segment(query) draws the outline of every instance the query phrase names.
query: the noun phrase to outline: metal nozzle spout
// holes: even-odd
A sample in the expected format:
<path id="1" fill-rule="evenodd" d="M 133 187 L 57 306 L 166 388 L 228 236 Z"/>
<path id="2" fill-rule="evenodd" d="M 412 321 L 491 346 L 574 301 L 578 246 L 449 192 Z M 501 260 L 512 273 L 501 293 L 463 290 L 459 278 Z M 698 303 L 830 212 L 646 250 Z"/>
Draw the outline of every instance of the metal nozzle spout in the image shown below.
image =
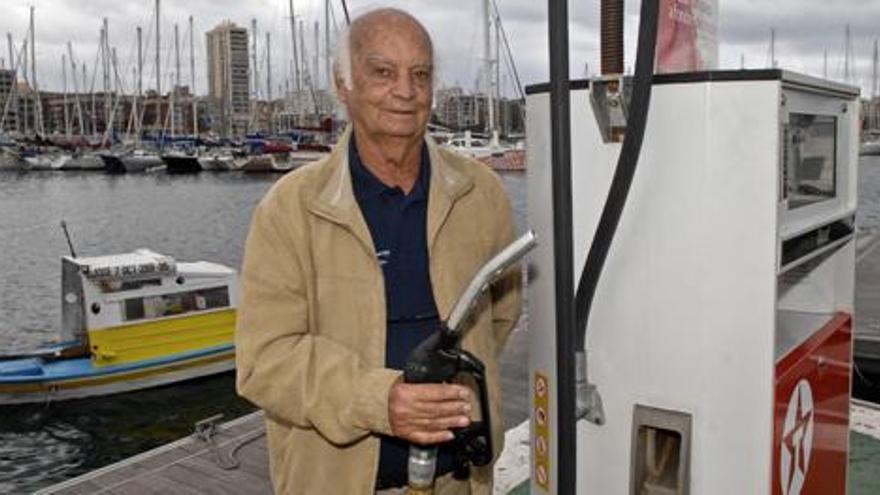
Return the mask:
<path id="1" fill-rule="evenodd" d="M 587 359 L 585 351 L 578 351 L 575 355 L 575 368 L 576 420 L 585 420 L 600 426 L 605 423 L 605 416 L 603 404 L 601 396 L 595 384 L 589 383 L 587 373 Z"/>

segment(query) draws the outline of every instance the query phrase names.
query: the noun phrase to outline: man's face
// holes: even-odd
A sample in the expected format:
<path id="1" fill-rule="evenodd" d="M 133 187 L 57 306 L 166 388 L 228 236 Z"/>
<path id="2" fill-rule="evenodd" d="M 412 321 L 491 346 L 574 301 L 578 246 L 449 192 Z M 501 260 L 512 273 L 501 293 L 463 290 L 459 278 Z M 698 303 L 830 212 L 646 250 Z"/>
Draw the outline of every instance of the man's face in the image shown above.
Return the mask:
<path id="1" fill-rule="evenodd" d="M 339 92 L 340 98 L 347 106 L 349 116 L 360 131 L 375 139 L 392 137 L 401 138 L 415 138 L 423 136 L 430 114 L 433 91 L 433 64 L 431 50 L 419 29 L 409 23 L 394 19 L 359 34 L 358 43 L 352 43 L 352 88 L 341 87 Z"/>

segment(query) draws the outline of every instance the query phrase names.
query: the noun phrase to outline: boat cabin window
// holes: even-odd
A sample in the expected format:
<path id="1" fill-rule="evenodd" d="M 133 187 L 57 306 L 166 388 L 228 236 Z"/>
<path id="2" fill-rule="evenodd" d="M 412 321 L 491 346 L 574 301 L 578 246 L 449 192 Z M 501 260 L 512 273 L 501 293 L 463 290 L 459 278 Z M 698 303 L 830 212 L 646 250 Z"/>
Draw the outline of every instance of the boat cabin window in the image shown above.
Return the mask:
<path id="1" fill-rule="evenodd" d="M 784 193 L 788 200 L 789 209 L 794 209 L 834 198 L 836 194 L 837 117 L 832 116 L 801 113 L 789 113 L 789 122 L 785 127 L 784 172 Z"/>
<path id="2" fill-rule="evenodd" d="M 101 280 L 96 282 L 102 293 L 112 293 L 139 289 L 152 286 L 161 286 L 161 279 L 157 278 L 152 279 L 128 280 L 111 279 Z"/>
<path id="3" fill-rule="evenodd" d="M 176 293 L 126 299 L 124 303 L 124 321 L 131 321 L 180 315 L 188 313 L 230 307 L 228 287 L 217 287 L 219 288 L 203 289 Z"/>

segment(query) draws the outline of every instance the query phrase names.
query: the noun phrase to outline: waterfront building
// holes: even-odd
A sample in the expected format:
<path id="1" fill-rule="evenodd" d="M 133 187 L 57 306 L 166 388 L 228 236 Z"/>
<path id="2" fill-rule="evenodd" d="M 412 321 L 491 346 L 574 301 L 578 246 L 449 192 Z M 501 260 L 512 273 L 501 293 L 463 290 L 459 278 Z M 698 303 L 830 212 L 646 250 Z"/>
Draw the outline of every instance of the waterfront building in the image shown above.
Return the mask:
<path id="1" fill-rule="evenodd" d="M 483 133 L 487 127 L 488 99 L 485 94 L 478 93 L 474 94 L 465 92 L 463 88 L 457 86 L 438 89 L 435 93 L 435 100 L 434 117 L 438 123 L 454 131 L 469 130 Z M 497 98 L 493 100 L 496 119 L 496 127 L 502 136 L 522 135 L 524 131 L 524 113 L 523 102 L 517 99 Z"/>
<path id="2" fill-rule="evenodd" d="M 218 130 L 225 134 L 243 134 L 247 131 L 250 120 L 249 81 L 249 49 L 247 29 L 239 27 L 230 21 L 225 21 L 206 34 L 207 50 L 208 94 L 214 108 L 214 114 L 219 120 Z"/>
<path id="3" fill-rule="evenodd" d="M 16 131 L 18 128 L 18 111 L 14 93 L 11 91 L 16 80 L 15 72 L 13 70 L 3 69 L 0 72 L 0 115 L 2 115 L 2 130 L 8 132 Z"/>

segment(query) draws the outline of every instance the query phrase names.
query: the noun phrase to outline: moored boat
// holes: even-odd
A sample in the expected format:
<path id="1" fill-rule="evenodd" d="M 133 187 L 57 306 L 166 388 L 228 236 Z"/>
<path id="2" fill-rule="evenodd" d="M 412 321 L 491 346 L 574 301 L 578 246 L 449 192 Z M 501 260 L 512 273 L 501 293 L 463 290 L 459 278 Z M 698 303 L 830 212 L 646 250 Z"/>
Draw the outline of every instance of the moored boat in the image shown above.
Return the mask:
<path id="1" fill-rule="evenodd" d="M 60 170 L 96 171 L 104 170 L 104 164 L 102 159 L 96 153 L 89 151 L 77 151 L 72 154 L 67 162 L 60 167 Z"/>
<path id="2" fill-rule="evenodd" d="M 157 169 L 165 165 L 162 160 L 156 153 L 138 149 L 127 152 L 110 152 L 99 154 L 104 163 L 104 168 L 105 172 L 114 174 L 135 173 L 144 172 Z"/>
<path id="3" fill-rule="evenodd" d="M 70 155 L 60 152 L 48 152 L 44 153 L 39 153 L 24 157 L 24 169 L 34 171 L 52 171 L 61 170 L 71 159 Z"/>
<path id="4" fill-rule="evenodd" d="M 0 404 L 31 403 L 72 399 L 123 392 L 157 386 L 225 371 L 234 368 L 233 334 L 238 296 L 236 272 L 230 268 L 209 262 L 177 263 L 173 258 L 143 249 L 127 254 L 83 258 L 63 257 L 62 262 L 62 310 L 61 343 L 49 348 L 17 353 L 0 358 Z"/>
<path id="5" fill-rule="evenodd" d="M 293 165 L 290 159 L 290 152 L 282 153 L 265 153 L 253 156 L 242 165 L 241 170 L 246 173 L 286 173 L 293 169 Z"/>
<path id="6" fill-rule="evenodd" d="M 188 153 L 180 151 L 175 151 L 161 155 L 161 159 L 166 164 L 166 172 L 170 174 L 182 174 L 197 173 L 203 170 L 197 155 L 193 153 Z"/>
<path id="7" fill-rule="evenodd" d="M 231 171 L 238 168 L 233 154 L 225 152 L 218 152 L 214 153 L 208 153 L 198 157 L 198 162 L 202 169 L 206 171 Z"/>
<path id="8" fill-rule="evenodd" d="M 859 153 L 863 156 L 876 156 L 880 155 L 880 138 L 875 139 L 863 141 L 861 144 Z"/>

